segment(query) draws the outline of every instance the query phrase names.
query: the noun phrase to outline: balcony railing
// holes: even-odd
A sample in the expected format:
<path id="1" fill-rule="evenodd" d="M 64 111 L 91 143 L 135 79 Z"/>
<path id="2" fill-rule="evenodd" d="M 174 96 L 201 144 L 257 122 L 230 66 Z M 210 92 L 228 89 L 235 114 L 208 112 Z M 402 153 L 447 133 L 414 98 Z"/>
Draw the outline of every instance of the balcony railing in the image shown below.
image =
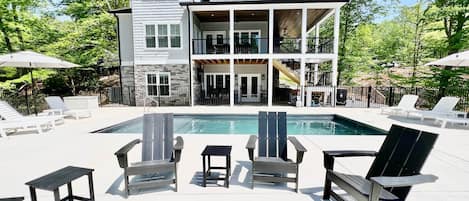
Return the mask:
<path id="1" fill-rule="evenodd" d="M 224 38 L 226 39 L 198 39 L 193 39 L 193 54 L 230 54 L 230 50 L 229 39 Z"/>
<path id="2" fill-rule="evenodd" d="M 332 38 L 328 38 L 320 37 L 319 38 L 315 37 L 311 37 L 307 38 L 307 53 L 333 53 L 333 40 Z M 316 40 L 318 40 L 318 45 L 316 45 Z"/>
<path id="3" fill-rule="evenodd" d="M 274 38 L 274 53 L 301 53 L 301 38 L 290 38 L 281 37 L 277 38 Z"/>
<path id="4" fill-rule="evenodd" d="M 235 46 L 235 50 L 234 50 L 236 54 L 253 54 L 268 53 L 268 49 L 269 39 L 267 38 L 253 38 L 245 41 L 241 41 L 241 43 L 236 43 Z"/>

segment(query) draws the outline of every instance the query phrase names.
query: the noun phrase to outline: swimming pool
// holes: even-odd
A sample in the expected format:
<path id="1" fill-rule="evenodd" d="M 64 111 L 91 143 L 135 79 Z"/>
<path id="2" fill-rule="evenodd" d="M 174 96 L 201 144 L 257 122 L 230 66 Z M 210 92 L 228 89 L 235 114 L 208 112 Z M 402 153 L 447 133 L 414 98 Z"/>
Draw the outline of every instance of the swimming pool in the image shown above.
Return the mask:
<path id="1" fill-rule="evenodd" d="M 217 115 L 213 114 L 201 115 L 184 115 L 174 114 L 174 132 L 177 134 L 232 134 L 236 135 L 249 134 L 257 134 L 258 130 L 258 122 L 257 115 Z M 337 115 L 287 115 L 287 129 L 289 135 L 384 135 L 385 131 L 344 117 Z M 94 133 L 142 133 L 143 127 L 142 117 L 133 119 L 93 132 Z"/>

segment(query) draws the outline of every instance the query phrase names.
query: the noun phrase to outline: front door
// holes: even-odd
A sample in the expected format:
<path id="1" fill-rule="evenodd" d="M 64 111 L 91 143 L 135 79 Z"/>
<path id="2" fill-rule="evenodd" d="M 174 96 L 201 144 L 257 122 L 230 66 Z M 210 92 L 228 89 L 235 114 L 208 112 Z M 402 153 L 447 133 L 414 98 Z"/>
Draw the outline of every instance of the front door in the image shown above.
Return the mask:
<path id="1" fill-rule="evenodd" d="M 240 97 L 240 102 L 260 102 L 260 74 L 240 74 L 239 76 L 238 85 Z"/>

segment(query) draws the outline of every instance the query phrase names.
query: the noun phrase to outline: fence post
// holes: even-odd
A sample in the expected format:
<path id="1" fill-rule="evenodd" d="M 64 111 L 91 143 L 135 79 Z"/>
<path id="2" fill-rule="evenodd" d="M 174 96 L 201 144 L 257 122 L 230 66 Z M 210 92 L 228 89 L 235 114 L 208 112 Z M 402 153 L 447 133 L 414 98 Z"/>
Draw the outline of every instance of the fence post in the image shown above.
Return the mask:
<path id="1" fill-rule="evenodd" d="M 370 108 L 371 100 L 371 95 L 372 87 L 370 86 L 368 87 L 367 102 L 367 108 Z"/>
<path id="2" fill-rule="evenodd" d="M 393 106 L 394 98 L 394 96 L 393 87 L 390 87 L 389 90 L 389 97 L 388 102 L 389 100 L 388 105 L 389 106 Z"/>

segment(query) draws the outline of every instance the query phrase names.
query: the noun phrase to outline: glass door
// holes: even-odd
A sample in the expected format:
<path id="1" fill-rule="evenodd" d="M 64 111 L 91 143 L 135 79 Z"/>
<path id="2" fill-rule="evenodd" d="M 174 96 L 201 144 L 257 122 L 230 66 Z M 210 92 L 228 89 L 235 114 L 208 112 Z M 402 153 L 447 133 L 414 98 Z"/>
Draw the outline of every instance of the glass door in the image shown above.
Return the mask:
<path id="1" fill-rule="evenodd" d="M 260 74 L 243 74 L 239 75 L 239 81 L 240 101 L 243 102 L 260 102 L 260 84 L 259 82 L 260 78 Z"/>

